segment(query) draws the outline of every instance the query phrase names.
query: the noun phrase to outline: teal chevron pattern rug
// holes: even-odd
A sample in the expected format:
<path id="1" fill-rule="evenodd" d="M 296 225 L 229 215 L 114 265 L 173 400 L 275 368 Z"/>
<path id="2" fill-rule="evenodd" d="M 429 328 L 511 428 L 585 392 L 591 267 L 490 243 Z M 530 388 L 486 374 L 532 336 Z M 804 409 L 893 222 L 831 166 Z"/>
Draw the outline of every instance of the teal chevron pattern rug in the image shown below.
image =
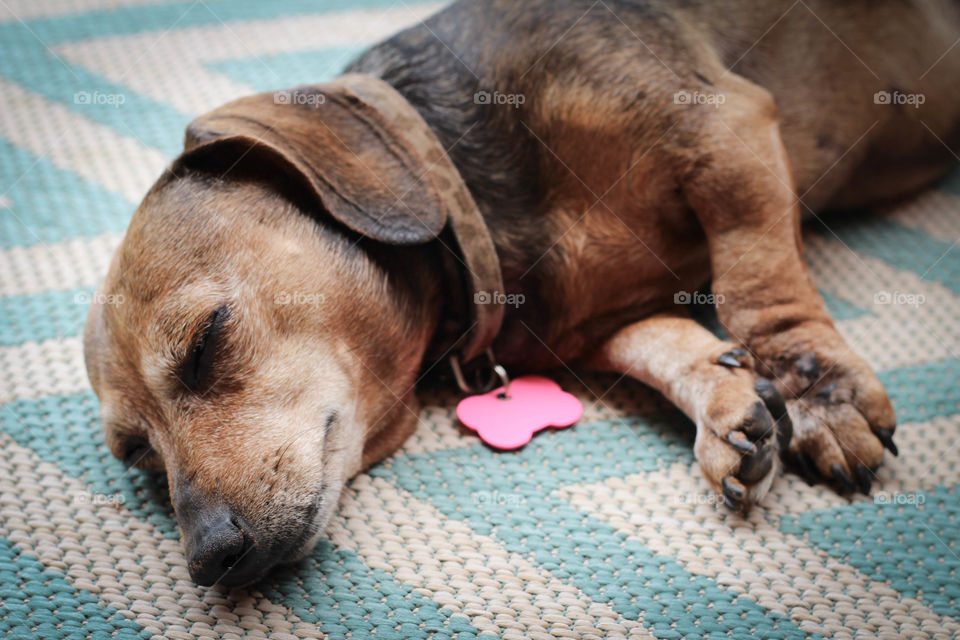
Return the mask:
<path id="1" fill-rule="evenodd" d="M 351 482 L 327 539 L 299 568 L 279 571 L 251 589 L 199 588 L 189 579 L 163 476 L 127 469 L 109 455 L 99 430 L 97 404 L 83 371 L 80 336 L 89 299 L 141 196 L 180 147 L 184 127 L 193 116 L 242 94 L 331 78 L 364 47 L 427 15 L 438 7 L 404 0 L 185 1 L 131 0 L 0 0 L 0 637 L 5 638 L 471 638 L 958 638 L 960 628 L 960 172 L 910 202 L 849 221 L 830 220 L 807 231 L 808 261 L 843 334 L 880 372 L 898 410 L 900 458 L 888 458 L 872 496 L 848 499 L 787 474 L 747 520 L 724 511 L 708 488 L 692 457 L 692 424 L 636 382 L 562 373 L 561 383 L 583 399 L 587 413 L 575 428 L 540 434 L 518 453 L 496 453 L 456 426 L 453 392 L 427 395 L 419 429 L 399 453 Z"/>

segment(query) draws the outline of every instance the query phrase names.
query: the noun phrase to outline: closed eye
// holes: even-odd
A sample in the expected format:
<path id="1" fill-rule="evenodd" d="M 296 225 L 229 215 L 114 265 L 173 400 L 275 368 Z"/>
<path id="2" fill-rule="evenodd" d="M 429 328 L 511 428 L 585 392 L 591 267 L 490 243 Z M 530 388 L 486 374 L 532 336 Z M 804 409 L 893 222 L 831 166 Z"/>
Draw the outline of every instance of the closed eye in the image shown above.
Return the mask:
<path id="1" fill-rule="evenodd" d="M 178 376 L 183 384 L 191 391 L 196 392 L 203 390 L 209 384 L 213 367 L 218 351 L 219 342 L 229 315 L 228 306 L 221 306 L 212 312 L 193 341 L 191 349 L 179 367 Z"/>

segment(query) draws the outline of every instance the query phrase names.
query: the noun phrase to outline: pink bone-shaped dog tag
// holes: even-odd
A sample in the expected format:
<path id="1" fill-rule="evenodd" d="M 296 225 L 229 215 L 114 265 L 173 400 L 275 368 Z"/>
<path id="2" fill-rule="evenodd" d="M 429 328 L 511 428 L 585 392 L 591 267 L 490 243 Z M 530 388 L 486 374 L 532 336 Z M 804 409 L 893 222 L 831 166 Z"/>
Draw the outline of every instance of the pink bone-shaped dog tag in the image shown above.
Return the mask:
<path id="1" fill-rule="evenodd" d="M 477 432 L 483 441 L 496 448 L 506 450 L 519 448 L 529 442 L 535 432 L 548 427 L 567 427 L 579 420 L 583 412 L 582 404 L 575 396 L 562 390 L 558 384 L 551 380 L 540 376 L 524 376 L 509 382 L 509 397 L 501 398 L 503 386 L 484 394 L 464 398 L 457 406 L 457 416 L 464 425 Z"/>

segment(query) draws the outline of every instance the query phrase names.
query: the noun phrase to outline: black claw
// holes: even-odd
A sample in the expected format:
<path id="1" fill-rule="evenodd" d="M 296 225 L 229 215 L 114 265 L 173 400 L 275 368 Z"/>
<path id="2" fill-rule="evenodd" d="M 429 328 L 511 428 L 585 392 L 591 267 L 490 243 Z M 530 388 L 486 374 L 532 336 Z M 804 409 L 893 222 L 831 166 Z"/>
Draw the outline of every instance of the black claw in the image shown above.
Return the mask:
<path id="1" fill-rule="evenodd" d="M 875 434 L 878 439 L 880 440 L 884 447 L 890 451 L 894 456 L 898 456 L 898 449 L 892 438 L 894 431 L 893 429 L 878 429 Z"/>
<path id="2" fill-rule="evenodd" d="M 838 463 L 831 466 L 831 470 L 835 479 L 840 486 L 842 491 L 845 493 L 851 493 L 855 491 L 856 487 L 844 469 Z"/>
<path id="3" fill-rule="evenodd" d="M 721 354 L 717 360 L 718 364 L 732 368 L 742 368 L 743 365 L 734 354 L 734 350 Z"/>
<path id="4" fill-rule="evenodd" d="M 869 495 L 872 484 L 872 474 L 868 467 L 862 464 L 857 464 L 854 470 L 860 490 L 864 495 Z"/>
<path id="5" fill-rule="evenodd" d="M 745 455 L 741 460 L 740 466 L 736 476 L 741 480 L 748 483 L 755 483 L 762 479 L 770 470 L 773 464 L 774 452 L 774 447 L 761 447 L 755 455 Z"/>
<path id="6" fill-rule="evenodd" d="M 778 443 L 781 453 L 785 453 L 792 438 L 793 432 L 793 426 L 786 407 L 783 397 L 770 380 L 765 378 L 759 378 L 755 384 L 755 390 L 764 403 L 776 422 Z"/>
<path id="7" fill-rule="evenodd" d="M 807 454 L 800 453 L 796 455 L 795 460 L 800 474 L 804 479 L 808 485 L 813 486 L 822 478 L 816 466 Z"/>
<path id="8" fill-rule="evenodd" d="M 777 421 L 777 437 L 779 450 L 782 454 L 786 454 L 793 435 L 793 428 L 791 419 L 786 415 Z"/>
<path id="9" fill-rule="evenodd" d="M 742 505 L 737 501 L 731 498 L 724 493 L 722 497 L 724 505 L 731 510 L 739 513 L 742 509 Z"/>
<path id="10" fill-rule="evenodd" d="M 808 379 L 814 380 L 819 376 L 820 366 L 818 359 L 814 353 L 806 353 L 798 358 L 796 361 L 796 371 L 802 376 Z"/>
<path id="11" fill-rule="evenodd" d="M 755 454 L 757 450 L 755 445 L 740 431 L 731 431 L 727 437 L 727 441 L 738 450 L 749 455 Z"/>
<path id="12" fill-rule="evenodd" d="M 755 384 L 755 391 L 764 402 L 768 409 L 775 419 L 778 419 L 787 413 L 785 402 L 782 396 L 771 381 L 766 378 L 758 378 Z"/>
<path id="13" fill-rule="evenodd" d="M 737 502 L 741 502 L 743 500 L 745 493 L 745 487 L 740 482 L 730 476 L 724 478 L 722 482 L 723 494 L 728 497 Z"/>
<path id="14" fill-rule="evenodd" d="M 752 406 L 750 416 L 741 427 L 742 431 L 751 439 L 755 441 L 761 440 L 774 434 L 775 430 L 775 426 L 772 418 L 764 403 L 759 401 Z"/>

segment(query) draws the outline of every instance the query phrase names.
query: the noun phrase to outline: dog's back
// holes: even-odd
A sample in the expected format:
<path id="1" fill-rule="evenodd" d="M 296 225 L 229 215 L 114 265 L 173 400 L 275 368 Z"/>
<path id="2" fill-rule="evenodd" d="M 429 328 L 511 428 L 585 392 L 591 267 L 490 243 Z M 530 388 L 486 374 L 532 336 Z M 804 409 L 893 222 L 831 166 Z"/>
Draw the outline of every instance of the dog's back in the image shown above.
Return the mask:
<path id="1" fill-rule="evenodd" d="M 915 191 L 943 173 L 953 157 L 927 129 L 959 137 L 960 47 L 950 48 L 960 34 L 960 9 L 956 3 L 794 3 L 784 0 L 669 3 L 616 1 L 516 2 L 483 0 L 456 4 L 367 52 L 348 69 L 379 76 L 397 88 L 421 113 L 440 138 L 490 222 L 508 285 L 556 306 L 531 305 L 513 316 L 555 338 L 552 347 L 568 358 L 612 327 L 655 310 L 667 292 L 698 287 L 710 272 L 701 230 L 678 186 L 676 158 L 703 160 L 700 128 L 705 110 L 723 106 L 721 85 L 735 78 L 745 89 L 772 93 L 798 193 L 808 209 L 857 206 Z M 566 352 L 564 333 L 578 327 Z M 517 342 L 526 342 L 526 332 L 517 329 Z M 636 251 L 638 238 L 649 251 Z M 654 256 L 667 256 L 667 266 Z"/>
<path id="2" fill-rule="evenodd" d="M 665 3 L 658 0 L 593 3 L 587 0 L 515 2 L 484 0 L 458 3 L 366 52 L 350 69 L 383 77 L 412 101 L 447 145 L 474 193 L 491 210 L 529 214 L 555 185 L 546 184 L 538 163 L 544 153 L 535 137 L 547 140 L 554 126 L 574 126 L 581 121 L 591 130 L 633 126 L 657 131 L 663 99 L 671 100 L 678 89 L 709 91 L 718 73 L 734 72 L 770 91 L 776 100 L 782 130 L 801 192 L 812 185 L 825 169 L 842 157 L 843 166 L 806 199 L 822 207 L 868 155 L 875 157 L 870 170 L 889 162 L 914 165 L 919 155 L 928 161 L 932 147 L 924 126 L 958 135 L 956 105 L 960 103 L 960 51 L 953 46 L 960 35 L 960 5 L 952 1 L 875 3 L 791 2 L 786 0 Z M 878 109 L 877 99 L 903 100 L 904 109 Z M 857 150 L 849 149 L 873 123 L 877 123 Z M 480 92 L 479 101 L 465 105 L 463 98 Z M 937 167 L 949 153 L 941 148 Z M 523 100 L 516 110 L 514 96 Z"/>

